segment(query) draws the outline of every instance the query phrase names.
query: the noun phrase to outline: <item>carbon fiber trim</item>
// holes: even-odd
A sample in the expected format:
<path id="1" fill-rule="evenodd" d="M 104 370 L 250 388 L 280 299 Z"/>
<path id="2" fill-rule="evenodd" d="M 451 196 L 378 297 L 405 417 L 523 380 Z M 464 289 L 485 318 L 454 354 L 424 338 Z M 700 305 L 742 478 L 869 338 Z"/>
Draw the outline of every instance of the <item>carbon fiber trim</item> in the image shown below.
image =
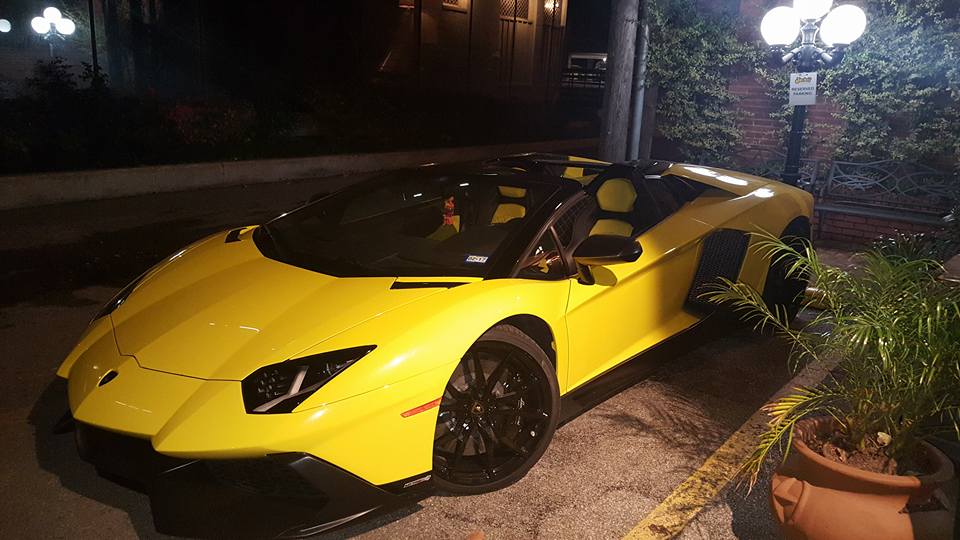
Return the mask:
<path id="1" fill-rule="evenodd" d="M 749 240 L 747 233 L 738 230 L 726 229 L 719 229 L 705 237 L 699 263 L 686 302 L 687 307 L 703 309 L 713 307 L 698 296 L 707 291 L 709 286 L 717 282 L 718 278 L 737 279 L 744 261 Z"/>
<path id="2" fill-rule="evenodd" d="M 239 241 L 239 237 L 241 232 L 242 232 L 243 228 L 232 229 L 225 237 L 224 243 L 231 243 Z"/>

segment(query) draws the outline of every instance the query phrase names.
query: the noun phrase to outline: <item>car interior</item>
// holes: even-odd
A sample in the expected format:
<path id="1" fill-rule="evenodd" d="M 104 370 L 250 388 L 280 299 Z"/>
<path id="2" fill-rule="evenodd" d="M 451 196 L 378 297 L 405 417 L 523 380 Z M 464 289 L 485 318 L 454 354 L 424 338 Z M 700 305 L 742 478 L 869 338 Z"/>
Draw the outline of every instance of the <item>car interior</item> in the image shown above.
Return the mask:
<path id="1" fill-rule="evenodd" d="M 276 225 L 282 244 L 299 259 L 316 261 L 310 266 L 323 267 L 322 261 L 334 260 L 376 272 L 437 271 L 483 275 L 483 266 L 505 239 L 514 234 L 553 190 L 548 184 L 531 184 L 526 181 L 511 182 L 510 176 L 525 171 L 500 171 L 494 183 L 488 175 L 415 176 L 379 184 L 372 188 L 335 195 L 304 208 L 281 222 L 297 217 L 295 226 Z M 541 239 L 530 264 L 541 269 L 532 276 L 556 276 L 553 266 L 565 264 L 560 254 L 571 251 L 588 235 L 639 236 L 697 196 L 703 188 L 678 177 L 640 174 L 634 166 L 615 165 L 607 168 L 583 189 L 588 195 L 573 207 L 562 211 L 554 223 L 557 239 Z"/>
<path id="2" fill-rule="evenodd" d="M 587 197 L 580 199 L 556 218 L 552 226 L 557 241 L 544 238 L 537 240 L 526 260 L 521 263 L 519 275 L 531 278 L 550 279 L 574 274 L 575 268 L 572 259 L 572 252 L 586 237 L 594 235 L 608 235 L 635 237 L 652 228 L 702 193 L 706 186 L 675 176 L 646 175 L 642 176 L 634 170 L 614 166 L 598 175 L 596 179 L 586 186 Z"/>

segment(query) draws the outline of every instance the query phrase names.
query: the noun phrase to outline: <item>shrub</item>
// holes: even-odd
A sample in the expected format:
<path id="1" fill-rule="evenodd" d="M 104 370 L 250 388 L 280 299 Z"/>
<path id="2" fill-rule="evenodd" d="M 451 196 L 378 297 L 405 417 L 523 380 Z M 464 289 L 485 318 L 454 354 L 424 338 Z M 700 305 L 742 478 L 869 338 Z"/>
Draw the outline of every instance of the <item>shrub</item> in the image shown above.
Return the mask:
<path id="1" fill-rule="evenodd" d="M 801 252 L 771 235 L 757 244 L 764 252 L 787 263 L 789 276 L 805 275 L 815 280 L 823 296 L 816 303 L 826 308 L 797 330 L 787 323 L 785 313 L 768 308 L 759 292 L 746 284 L 726 281 L 706 295 L 711 301 L 729 305 L 758 328 L 772 328 L 792 343 L 791 358 L 794 368 L 808 361 L 833 359 L 839 363 L 827 380 L 811 388 L 801 388 L 764 406 L 771 418 L 766 431 L 760 435 L 755 450 L 743 469 L 752 486 L 769 454 L 779 447 L 788 453 L 795 423 L 807 417 L 828 415 L 836 419 L 847 447 L 862 451 L 868 446 L 881 447 L 889 458 L 910 460 L 922 438 L 947 431 L 960 434 L 960 289 L 936 278 L 940 264 L 931 260 L 887 256 L 876 250 L 861 254 L 863 265 L 856 273 L 824 265 L 808 243 Z"/>
<path id="2" fill-rule="evenodd" d="M 172 106 L 167 113 L 167 117 L 182 143 L 189 146 L 215 147 L 246 144 L 252 140 L 257 118 L 256 112 L 250 104 L 237 101 L 210 101 L 198 103 L 179 103 Z"/>
<path id="3" fill-rule="evenodd" d="M 730 154 L 742 138 L 736 119 L 735 98 L 728 86 L 730 76 L 738 71 L 752 71 L 762 59 L 762 50 L 755 44 L 743 42 L 738 38 L 739 28 L 733 17 L 702 10 L 690 0 L 665 0 L 651 4 L 651 30 L 648 72 L 648 84 L 658 84 L 657 129 L 666 139 L 675 144 L 686 158 L 712 162 Z"/>

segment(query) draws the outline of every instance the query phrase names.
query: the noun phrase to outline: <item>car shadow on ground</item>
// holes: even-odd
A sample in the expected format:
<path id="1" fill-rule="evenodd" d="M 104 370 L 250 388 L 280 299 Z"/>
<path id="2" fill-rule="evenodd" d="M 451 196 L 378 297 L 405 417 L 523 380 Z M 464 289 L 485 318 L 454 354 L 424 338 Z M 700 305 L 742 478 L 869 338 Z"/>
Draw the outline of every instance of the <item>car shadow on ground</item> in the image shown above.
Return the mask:
<path id="1" fill-rule="evenodd" d="M 660 472 L 685 479 L 717 449 L 757 410 L 795 374 L 788 367 L 788 347 L 782 340 L 768 335 L 759 335 L 733 320 L 723 320 L 710 329 L 698 347 L 666 364 L 646 378 L 638 389 L 645 388 L 664 398 L 663 402 L 646 401 L 642 410 L 607 409 L 602 412 L 604 417 L 639 439 L 655 438 L 683 457 L 680 467 L 666 468 Z M 693 520 L 685 534 L 692 538 L 698 537 L 697 527 L 708 527 L 699 534 L 711 537 L 719 532 L 713 529 L 728 523 L 734 536 L 743 539 L 777 538 L 779 534 L 769 508 L 769 477 L 767 473 L 751 490 L 737 478 L 731 480 L 719 494 L 698 513 L 705 521 Z"/>
<path id="2" fill-rule="evenodd" d="M 97 474 L 94 467 L 82 461 L 77 452 L 73 431 L 57 432 L 57 427 L 68 410 L 65 379 L 56 378 L 43 390 L 28 416 L 28 421 L 34 431 L 34 443 L 37 460 L 40 467 L 58 478 L 62 486 L 73 492 L 124 512 L 128 515 L 139 538 L 161 538 L 155 529 L 147 496 L 129 488 L 106 480 Z"/>

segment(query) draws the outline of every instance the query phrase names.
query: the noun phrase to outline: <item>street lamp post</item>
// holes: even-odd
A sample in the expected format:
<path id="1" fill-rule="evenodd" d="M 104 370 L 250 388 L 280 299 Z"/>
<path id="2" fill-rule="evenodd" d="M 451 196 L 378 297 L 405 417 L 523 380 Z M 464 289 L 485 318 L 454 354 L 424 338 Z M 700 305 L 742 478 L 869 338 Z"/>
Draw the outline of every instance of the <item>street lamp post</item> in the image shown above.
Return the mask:
<path id="1" fill-rule="evenodd" d="M 66 36 L 72 35 L 76 30 L 76 26 L 73 21 L 64 17 L 58 8 L 52 7 L 44 9 L 42 17 L 34 17 L 31 21 L 31 26 L 34 31 L 45 39 L 49 45 L 50 57 L 54 58 L 54 40 L 64 40 Z"/>
<path id="2" fill-rule="evenodd" d="M 794 0 L 793 7 L 782 6 L 771 9 L 761 20 L 761 34 L 771 49 L 773 62 L 779 65 L 793 64 L 799 73 L 815 73 L 819 67 L 834 67 L 842 61 L 847 47 L 861 36 L 866 26 L 866 16 L 860 8 L 852 5 L 841 5 L 831 10 L 833 0 Z M 795 104 L 791 120 L 790 135 L 782 178 L 785 183 L 796 186 L 799 180 L 801 146 L 806 114 L 807 104 Z M 799 46 L 793 47 L 799 36 Z"/>
<path id="3" fill-rule="evenodd" d="M 93 0 L 88 0 L 88 11 L 90 34 L 91 47 L 92 65 L 94 81 L 98 82 L 102 82 L 99 66 L 98 54 L 96 36 L 96 29 L 95 14 Z"/>

